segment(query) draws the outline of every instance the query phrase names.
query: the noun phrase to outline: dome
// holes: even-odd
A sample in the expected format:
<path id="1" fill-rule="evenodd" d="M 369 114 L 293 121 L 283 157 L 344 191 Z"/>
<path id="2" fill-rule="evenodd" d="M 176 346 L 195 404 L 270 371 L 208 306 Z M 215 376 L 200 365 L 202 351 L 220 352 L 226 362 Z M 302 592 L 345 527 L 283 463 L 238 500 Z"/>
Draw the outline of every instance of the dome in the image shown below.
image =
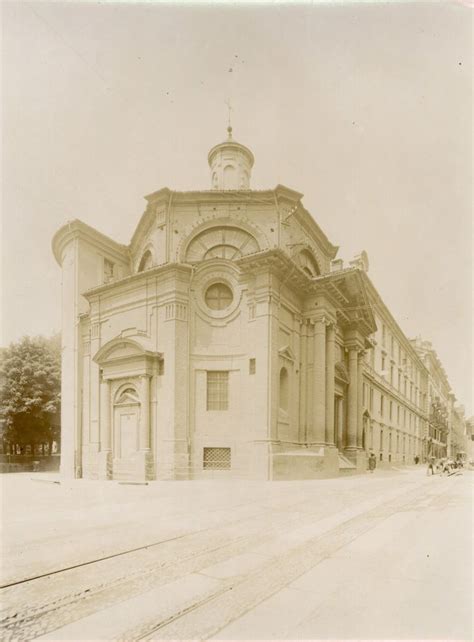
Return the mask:
<path id="1" fill-rule="evenodd" d="M 250 189 L 250 182 L 251 172 L 254 162 L 254 157 L 250 149 L 232 139 L 232 127 L 228 126 L 228 139 L 212 148 L 208 155 L 208 161 L 211 172 L 211 181 L 212 189 L 221 190 L 246 190 Z"/>

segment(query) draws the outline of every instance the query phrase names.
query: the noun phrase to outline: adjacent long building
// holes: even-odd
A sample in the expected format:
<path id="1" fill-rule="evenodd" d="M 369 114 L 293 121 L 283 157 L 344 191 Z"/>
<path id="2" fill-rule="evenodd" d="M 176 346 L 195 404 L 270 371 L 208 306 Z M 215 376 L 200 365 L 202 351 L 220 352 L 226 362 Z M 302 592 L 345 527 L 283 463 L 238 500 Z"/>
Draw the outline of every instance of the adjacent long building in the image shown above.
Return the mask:
<path id="1" fill-rule="evenodd" d="M 411 463 L 415 456 L 423 457 L 443 443 L 443 432 L 431 435 L 430 413 L 435 395 L 424 347 L 406 338 L 367 275 L 368 260 L 364 251 L 344 269 L 334 246 L 302 204 L 302 194 L 282 185 L 268 190 L 250 190 L 253 152 L 233 139 L 230 127 L 227 140 L 211 149 L 208 156 L 212 190 L 179 192 L 164 188 L 146 197 L 147 205 L 129 245 L 122 245 L 78 220 L 67 223 L 53 238 L 53 251 L 62 271 L 63 326 L 62 409 L 62 471 L 65 476 L 99 479 L 136 480 L 228 476 L 267 479 L 295 479 L 365 471 L 368 451 L 374 451 L 382 465 Z"/>

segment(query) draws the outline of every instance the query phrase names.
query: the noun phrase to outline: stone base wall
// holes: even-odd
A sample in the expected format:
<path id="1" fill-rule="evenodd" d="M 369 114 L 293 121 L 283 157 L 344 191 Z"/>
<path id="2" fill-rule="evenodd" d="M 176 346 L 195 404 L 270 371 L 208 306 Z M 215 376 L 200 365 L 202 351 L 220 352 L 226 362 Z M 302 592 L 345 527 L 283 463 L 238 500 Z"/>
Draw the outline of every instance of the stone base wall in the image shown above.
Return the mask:
<path id="1" fill-rule="evenodd" d="M 271 468 L 273 480 L 292 480 L 315 479 L 327 477 L 333 477 L 339 475 L 339 465 L 337 448 L 329 446 L 323 446 L 309 450 L 305 448 L 296 451 L 286 452 L 279 452 L 271 454 Z"/>
<path id="2" fill-rule="evenodd" d="M 76 468 L 76 478 L 81 477 L 85 479 L 92 479 L 96 480 L 99 479 L 100 459 L 100 453 L 98 449 L 99 448 L 98 444 L 88 444 L 82 447 L 82 462 L 80 473 Z"/>

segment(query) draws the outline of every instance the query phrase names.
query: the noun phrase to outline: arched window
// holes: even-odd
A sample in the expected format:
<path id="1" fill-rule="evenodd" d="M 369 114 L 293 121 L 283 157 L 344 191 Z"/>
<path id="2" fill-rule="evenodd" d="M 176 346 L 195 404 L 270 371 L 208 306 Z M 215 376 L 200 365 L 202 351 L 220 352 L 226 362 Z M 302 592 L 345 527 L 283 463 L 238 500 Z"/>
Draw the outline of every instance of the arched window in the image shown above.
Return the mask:
<path id="1" fill-rule="evenodd" d="M 141 272 L 150 268 L 153 266 L 153 258 L 150 250 L 147 250 L 143 255 L 140 262 L 138 270 L 138 272 Z"/>
<path id="2" fill-rule="evenodd" d="M 193 238 L 186 249 L 185 261 L 189 263 L 195 263 L 204 260 L 219 258 L 233 260 L 240 258 L 242 256 L 257 252 L 260 248 L 255 238 L 245 230 L 236 227 L 224 226 L 216 226 L 216 227 L 205 230 Z"/>
<path id="3" fill-rule="evenodd" d="M 298 254 L 297 262 L 302 270 L 310 277 L 314 277 L 320 275 L 320 270 L 317 262 L 309 250 L 303 250 Z"/>
<path id="4" fill-rule="evenodd" d="M 232 165 L 228 165 L 224 167 L 223 177 L 224 179 L 224 189 L 237 189 L 236 180 L 236 169 Z"/>
<path id="5" fill-rule="evenodd" d="M 289 389 L 289 378 L 287 369 L 283 366 L 280 371 L 279 392 L 279 405 L 280 409 L 284 411 L 288 411 Z"/>

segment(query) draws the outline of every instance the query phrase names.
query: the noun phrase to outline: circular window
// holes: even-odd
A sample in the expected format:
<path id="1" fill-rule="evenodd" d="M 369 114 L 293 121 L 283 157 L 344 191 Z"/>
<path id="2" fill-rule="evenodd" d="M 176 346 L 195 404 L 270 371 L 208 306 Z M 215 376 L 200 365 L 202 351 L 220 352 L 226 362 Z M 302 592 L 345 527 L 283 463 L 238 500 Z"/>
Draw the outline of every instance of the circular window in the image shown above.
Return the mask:
<path id="1" fill-rule="evenodd" d="M 231 289 L 226 285 L 222 283 L 215 283 L 208 288 L 205 295 L 205 301 L 208 307 L 213 310 L 223 310 L 229 307 L 233 300 L 233 294 Z"/>

